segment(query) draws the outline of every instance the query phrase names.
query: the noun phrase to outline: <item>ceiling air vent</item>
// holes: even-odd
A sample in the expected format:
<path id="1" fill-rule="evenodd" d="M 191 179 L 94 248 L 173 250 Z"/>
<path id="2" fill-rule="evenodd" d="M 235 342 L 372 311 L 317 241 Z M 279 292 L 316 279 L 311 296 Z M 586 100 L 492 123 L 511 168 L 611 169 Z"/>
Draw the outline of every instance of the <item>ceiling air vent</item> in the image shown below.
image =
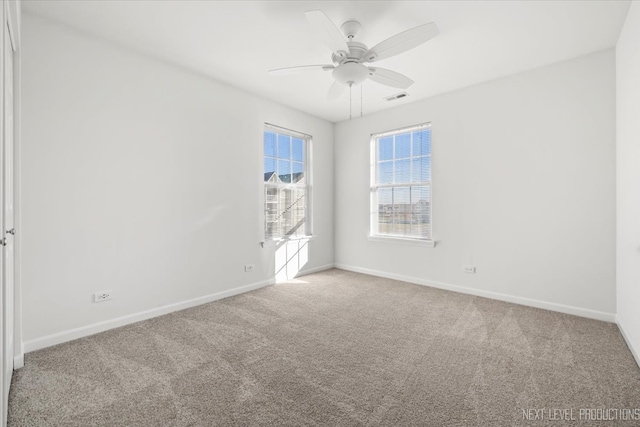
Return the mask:
<path id="1" fill-rule="evenodd" d="M 403 98 L 404 98 L 410 95 L 406 92 L 400 92 L 402 93 L 395 94 L 385 98 L 384 99 L 388 101 L 392 101 Z"/>

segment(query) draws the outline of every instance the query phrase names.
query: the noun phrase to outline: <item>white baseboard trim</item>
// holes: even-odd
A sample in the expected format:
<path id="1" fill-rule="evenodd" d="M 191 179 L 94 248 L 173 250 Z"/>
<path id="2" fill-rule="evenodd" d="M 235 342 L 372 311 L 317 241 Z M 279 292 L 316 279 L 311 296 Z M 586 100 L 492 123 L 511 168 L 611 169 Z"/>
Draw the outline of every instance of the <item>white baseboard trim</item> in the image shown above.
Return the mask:
<path id="1" fill-rule="evenodd" d="M 208 295 L 143 311 L 97 323 L 52 334 L 42 337 L 23 342 L 24 353 L 27 353 L 76 339 L 88 336 L 108 330 L 167 314 L 173 312 L 200 305 L 261 288 L 275 283 L 274 279 L 269 279 L 264 281 L 242 286 Z"/>
<path id="2" fill-rule="evenodd" d="M 632 343 L 629 338 L 629 337 L 620 321 L 619 316 L 616 316 L 616 323 L 621 333 L 637 364 L 639 368 L 640 366 L 640 352 L 635 349 Z"/>
<path id="3" fill-rule="evenodd" d="M 296 276 L 296 277 L 300 277 L 306 275 L 316 273 L 322 271 L 328 270 L 334 268 L 334 263 L 329 263 L 331 264 L 327 264 L 320 266 L 308 269 L 302 269 Z"/>
<path id="4" fill-rule="evenodd" d="M 402 281 L 425 286 L 493 299 L 533 307 L 599 320 L 610 322 L 615 322 L 615 314 L 556 303 L 532 299 L 500 293 L 456 285 L 396 274 L 336 263 L 334 268 Z"/>
<path id="5" fill-rule="evenodd" d="M 13 369 L 16 370 L 20 369 L 20 368 L 24 367 L 24 353 L 22 353 L 22 354 L 14 356 L 14 362 Z"/>

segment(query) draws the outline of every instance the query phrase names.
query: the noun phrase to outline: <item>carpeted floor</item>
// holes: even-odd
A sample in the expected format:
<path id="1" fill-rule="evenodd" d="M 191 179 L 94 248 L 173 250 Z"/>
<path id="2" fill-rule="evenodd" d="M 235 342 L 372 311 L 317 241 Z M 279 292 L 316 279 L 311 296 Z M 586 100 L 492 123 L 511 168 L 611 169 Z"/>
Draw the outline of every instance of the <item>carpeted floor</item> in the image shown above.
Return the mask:
<path id="1" fill-rule="evenodd" d="M 302 278 L 27 354 L 24 368 L 15 373 L 10 392 L 9 426 L 483 426 L 640 425 L 640 420 L 601 422 L 580 420 L 581 409 L 640 409 L 640 372 L 616 325 L 507 303 L 338 270 L 331 270 Z M 573 410 L 574 421 L 557 421 L 560 414 L 552 409 Z"/>

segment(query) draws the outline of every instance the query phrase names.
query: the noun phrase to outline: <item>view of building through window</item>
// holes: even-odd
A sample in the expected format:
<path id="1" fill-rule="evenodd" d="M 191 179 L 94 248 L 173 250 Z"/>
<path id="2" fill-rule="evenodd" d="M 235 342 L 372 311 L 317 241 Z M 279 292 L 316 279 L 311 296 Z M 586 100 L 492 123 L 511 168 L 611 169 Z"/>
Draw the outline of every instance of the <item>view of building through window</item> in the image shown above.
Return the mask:
<path id="1" fill-rule="evenodd" d="M 375 236 L 391 236 L 431 240 L 431 128 L 426 124 L 373 136 L 372 147 L 372 173 L 371 196 L 372 207 L 371 224 L 371 234 Z"/>
<path id="2" fill-rule="evenodd" d="M 264 168 L 265 202 L 265 239 L 270 240 L 309 235 L 309 228 L 307 210 L 309 205 L 308 190 L 307 154 L 309 142 L 309 137 L 305 135 L 270 126 L 267 126 L 264 132 Z"/>

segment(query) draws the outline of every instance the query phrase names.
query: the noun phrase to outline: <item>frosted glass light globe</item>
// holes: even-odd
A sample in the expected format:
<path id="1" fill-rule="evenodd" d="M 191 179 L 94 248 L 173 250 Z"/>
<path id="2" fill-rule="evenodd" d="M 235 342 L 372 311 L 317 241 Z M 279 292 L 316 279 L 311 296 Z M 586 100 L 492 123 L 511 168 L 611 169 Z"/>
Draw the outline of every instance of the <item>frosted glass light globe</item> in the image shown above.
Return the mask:
<path id="1" fill-rule="evenodd" d="M 347 85 L 356 85 L 362 83 L 367 77 L 370 71 L 363 65 L 358 63 L 352 62 L 348 62 L 340 65 L 333 70 L 332 74 L 335 80 L 342 84 Z"/>

